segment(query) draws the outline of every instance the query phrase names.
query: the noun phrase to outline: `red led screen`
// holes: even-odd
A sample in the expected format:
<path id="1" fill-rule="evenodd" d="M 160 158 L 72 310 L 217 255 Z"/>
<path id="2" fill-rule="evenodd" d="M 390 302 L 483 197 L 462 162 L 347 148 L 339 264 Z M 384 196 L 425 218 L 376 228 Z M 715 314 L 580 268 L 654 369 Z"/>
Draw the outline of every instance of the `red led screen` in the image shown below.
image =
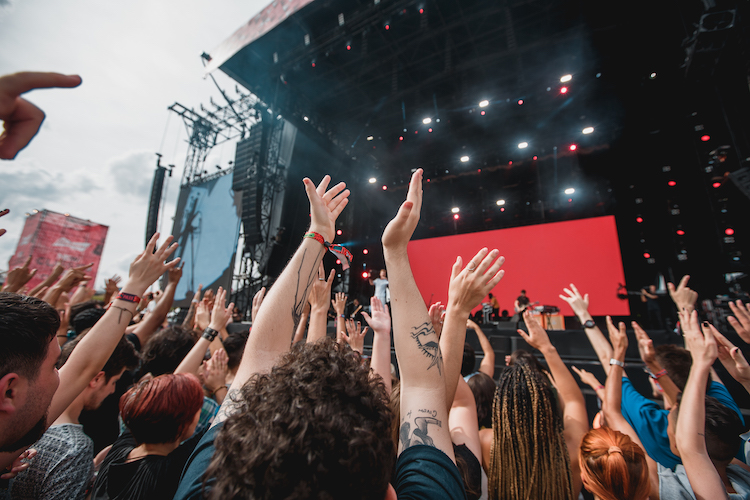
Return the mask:
<path id="1" fill-rule="evenodd" d="M 506 259 L 503 268 L 506 274 L 492 292 L 498 298 L 501 310 L 506 309 L 513 315 L 513 302 L 524 288 L 530 300 L 545 305 L 557 305 L 565 316 L 573 315 L 571 308 L 558 295 L 573 282 L 582 293 L 591 295 L 589 311 L 594 316 L 608 315 L 625 316 L 630 314 L 628 301 L 617 299 L 618 284 L 625 282 L 620 249 L 614 216 L 593 218 L 411 241 L 407 250 L 416 282 L 426 303 L 446 302 L 450 271 L 457 255 L 461 256 L 465 265 L 482 247 L 497 248 Z"/>

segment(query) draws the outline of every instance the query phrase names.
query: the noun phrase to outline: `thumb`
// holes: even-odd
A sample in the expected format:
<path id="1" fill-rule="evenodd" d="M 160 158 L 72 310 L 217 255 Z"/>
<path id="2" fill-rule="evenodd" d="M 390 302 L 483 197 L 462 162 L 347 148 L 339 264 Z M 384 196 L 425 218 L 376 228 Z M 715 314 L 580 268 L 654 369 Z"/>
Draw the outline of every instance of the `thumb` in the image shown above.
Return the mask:
<path id="1" fill-rule="evenodd" d="M 368 313 L 363 311 L 362 313 L 361 313 L 363 317 L 364 317 L 368 324 L 370 323 L 371 319 L 371 318 Z"/>
<path id="2" fill-rule="evenodd" d="M 739 349 L 738 347 L 735 347 L 730 350 L 730 354 L 735 363 L 741 365 L 746 365 L 747 363 L 742 353 Z"/>

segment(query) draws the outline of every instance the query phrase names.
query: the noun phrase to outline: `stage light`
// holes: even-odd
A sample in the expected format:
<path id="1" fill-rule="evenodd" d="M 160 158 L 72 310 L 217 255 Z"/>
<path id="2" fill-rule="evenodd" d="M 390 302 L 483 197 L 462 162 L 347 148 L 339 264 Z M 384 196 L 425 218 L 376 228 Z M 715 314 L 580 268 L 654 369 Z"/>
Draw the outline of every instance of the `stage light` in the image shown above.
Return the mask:
<path id="1" fill-rule="evenodd" d="M 460 208 L 458 207 L 453 207 L 451 210 L 452 213 L 456 214 L 460 212 Z"/>
<path id="2" fill-rule="evenodd" d="M 374 177 L 370 177 L 372 178 L 369 178 L 368 182 L 371 184 L 373 184 L 377 182 L 377 179 Z"/>
<path id="3" fill-rule="evenodd" d="M 684 230 L 680 229 L 676 231 L 676 234 L 681 236 L 685 234 Z"/>
<path id="4" fill-rule="evenodd" d="M 424 8 L 420 8 L 419 11 L 420 14 L 423 14 L 424 12 Z"/>
<path id="5" fill-rule="evenodd" d="M 706 142 L 710 140 L 710 136 L 708 135 L 704 135 L 700 137 L 701 141 Z"/>
<path id="6" fill-rule="evenodd" d="M 351 50 L 352 46 L 351 44 L 347 44 L 346 46 L 346 50 L 349 51 Z"/>
<path id="7" fill-rule="evenodd" d="M 522 142 L 518 144 L 518 148 L 520 149 L 524 149 L 528 147 L 528 142 Z"/>
<path id="8" fill-rule="evenodd" d="M 655 79 L 657 77 L 657 73 L 656 72 L 652 72 L 649 76 L 650 79 Z"/>
<path id="9" fill-rule="evenodd" d="M 458 220 L 459 219 L 459 215 L 458 214 L 454 214 L 453 216 L 454 220 Z"/>
<path id="10" fill-rule="evenodd" d="M 369 136 L 365 139 L 368 141 L 372 141 L 374 138 L 373 136 Z"/>
<path id="11" fill-rule="evenodd" d="M 517 102 L 518 105 L 523 105 L 524 101 L 521 99 L 520 98 Z"/>
<path id="12" fill-rule="evenodd" d="M 307 122 L 309 121 L 309 117 L 305 116 L 304 115 L 303 119 L 306 123 Z"/>
<path id="13" fill-rule="evenodd" d="M 418 134 L 418 129 L 416 132 L 415 130 L 415 134 Z"/>
<path id="14" fill-rule="evenodd" d="M 512 160 L 511 162 L 510 160 L 508 163 L 509 166 L 513 164 Z"/>
<path id="15" fill-rule="evenodd" d="M 506 201 L 504 199 L 500 199 L 496 201 L 496 205 L 500 206 L 505 205 Z"/>
<path id="16" fill-rule="evenodd" d="M 562 94 L 566 94 L 568 90 L 568 87 L 563 87 L 560 89 L 560 93 Z"/>
<path id="17" fill-rule="evenodd" d="M 401 135 L 399 138 L 399 141 L 403 141 L 404 139 L 403 135 L 402 137 Z"/>
<path id="18" fill-rule="evenodd" d="M 385 190 L 383 191 L 387 190 L 387 186 L 385 185 L 383 185 L 382 188 L 382 190 Z"/>
<path id="19" fill-rule="evenodd" d="M 470 158 L 469 156 L 462 156 L 460 159 L 461 162 L 469 162 Z"/>
<path id="20" fill-rule="evenodd" d="M 384 27 L 386 29 L 384 30 L 389 30 L 390 28 L 390 26 L 387 22 Z"/>
<path id="21" fill-rule="evenodd" d="M 573 144 L 572 143 L 569 147 L 570 151 L 575 151 L 577 149 L 577 145 Z"/>
<path id="22" fill-rule="evenodd" d="M 485 111 L 481 111 L 480 115 L 481 114 L 483 116 L 487 113 Z"/>
<path id="23" fill-rule="evenodd" d="M 560 82 L 563 83 L 564 83 L 568 82 L 572 80 L 572 75 L 570 74 L 566 74 L 560 78 Z"/>
<path id="24" fill-rule="evenodd" d="M 646 252 L 643 255 L 644 258 L 648 259 L 652 258 L 651 257 L 650 253 Z"/>
<path id="25" fill-rule="evenodd" d="M 316 60 L 314 60 L 311 63 L 311 65 L 314 69 L 316 66 Z"/>
<path id="26" fill-rule="evenodd" d="M 587 135 L 593 133 L 594 131 L 594 127 L 587 127 L 582 130 L 582 133 Z"/>
<path id="27" fill-rule="evenodd" d="M 573 188 L 568 188 L 564 190 L 565 195 L 566 194 L 573 194 L 575 193 L 575 189 Z"/>
<path id="28" fill-rule="evenodd" d="M 676 186 L 676 182 L 672 180 L 671 180 L 669 181 L 668 182 L 668 186 L 672 187 Z"/>
<path id="29" fill-rule="evenodd" d="M 636 220 L 637 223 L 641 223 L 643 222 L 643 218 L 641 217 L 637 217 Z"/>
<path id="30" fill-rule="evenodd" d="M 725 233 L 725 234 L 730 236 L 734 234 L 734 230 L 732 228 L 728 228 L 724 231 Z"/>
<path id="31" fill-rule="evenodd" d="M 569 203 L 573 201 L 572 198 L 569 198 L 568 201 Z"/>
<path id="32" fill-rule="evenodd" d="M 430 124 L 432 121 L 433 120 L 429 117 L 425 118 L 422 121 L 423 124 Z"/>
<path id="33" fill-rule="evenodd" d="M 722 186 L 721 182 L 715 182 L 711 185 L 715 188 L 718 188 Z"/>
<path id="34" fill-rule="evenodd" d="M 37 209 L 33 209 L 32 212 L 35 213 L 39 213 L 39 210 Z"/>
<path id="35" fill-rule="evenodd" d="M 501 212 L 504 212 L 505 210 L 504 206 L 503 208 L 500 209 Z"/>
<path id="36" fill-rule="evenodd" d="M 537 160 L 538 158 L 536 155 L 532 157 L 533 160 Z"/>
<path id="37" fill-rule="evenodd" d="M 336 234 L 340 236 L 341 235 L 343 234 L 341 229 L 340 229 L 336 231 Z"/>
<path id="38" fill-rule="evenodd" d="M 483 100 L 479 102 L 479 107 L 481 107 L 483 108 L 488 106 L 489 105 L 489 101 L 487 100 Z"/>
<path id="39" fill-rule="evenodd" d="M 369 251 L 368 249 L 363 249 L 363 252 L 361 252 L 365 255 L 366 255 L 370 252 Z"/>
<path id="40" fill-rule="evenodd" d="M 369 273 L 367 271 L 363 271 L 365 272 L 362 272 L 362 278 L 364 279 L 368 279 L 369 277 Z"/>
<path id="41" fill-rule="evenodd" d="M 433 131 L 432 127 L 431 129 L 430 127 L 428 130 L 429 133 L 432 133 Z"/>

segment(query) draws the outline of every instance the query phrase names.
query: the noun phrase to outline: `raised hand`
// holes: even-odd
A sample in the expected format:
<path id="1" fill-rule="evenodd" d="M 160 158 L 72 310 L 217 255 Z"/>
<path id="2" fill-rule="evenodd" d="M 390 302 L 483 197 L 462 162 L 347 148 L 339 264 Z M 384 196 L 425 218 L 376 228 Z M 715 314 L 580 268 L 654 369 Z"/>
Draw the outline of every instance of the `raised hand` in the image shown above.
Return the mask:
<path id="1" fill-rule="evenodd" d="M 84 280 L 79 286 L 73 295 L 70 299 L 70 304 L 73 305 L 85 302 L 92 299 L 95 294 L 96 293 L 94 289 L 87 286 L 89 282 Z"/>
<path id="2" fill-rule="evenodd" d="M 207 302 L 208 304 L 209 310 L 213 309 L 215 298 L 215 294 L 212 289 L 208 289 L 204 294 L 204 298 Z"/>
<path id="3" fill-rule="evenodd" d="M 750 383 L 750 366 L 740 349 L 733 344 L 712 325 L 708 325 L 717 343 L 717 350 L 718 358 L 733 378 L 742 384 L 745 385 Z"/>
<path id="4" fill-rule="evenodd" d="M 326 281 L 325 276 L 325 271 L 322 261 L 320 262 L 318 272 L 318 278 L 313 283 L 308 298 L 311 306 L 311 310 L 328 310 L 333 280 L 335 275 L 335 270 L 332 268 Z"/>
<path id="5" fill-rule="evenodd" d="M 392 252 L 406 253 L 407 245 L 415 230 L 420 218 L 423 192 L 422 187 L 422 181 L 423 171 L 420 167 L 412 174 L 406 199 L 401 205 L 397 214 L 387 225 L 382 236 L 382 243 L 385 251 Z"/>
<path id="6" fill-rule="evenodd" d="M 466 267 L 462 269 L 462 258 L 458 256 L 452 268 L 448 294 L 448 309 L 457 311 L 468 316 L 471 310 L 478 305 L 487 294 L 497 285 L 504 275 L 504 270 L 499 270 L 505 260 L 496 248 L 490 252 L 487 248 L 483 248 L 471 259 Z"/>
<path id="7" fill-rule="evenodd" d="M 435 332 L 439 339 L 443 328 L 445 313 L 445 306 L 440 302 L 436 302 L 429 306 L 428 312 L 433 328 Z"/>
<path id="8" fill-rule="evenodd" d="M 198 303 L 196 307 L 195 318 L 195 326 L 199 331 L 203 331 L 209 325 L 211 318 L 211 311 L 208 300 L 205 298 Z"/>
<path id="9" fill-rule="evenodd" d="M 0 480 L 8 480 L 13 478 L 23 471 L 29 468 L 32 460 L 37 454 L 37 449 L 27 449 L 13 461 L 12 465 L 8 468 L 4 474 L 0 475 Z"/>
<path id="10" fill-rule="evenodd" d="M 523 314 L 523 319 L 529 333 L 527 333 L 520 329 L 517 330 L 520 336 L 533 348 L 543 351 L 545 348 L 552 347 L 552 345 L 547 333 L 544 329 L 536 316 L 532 315 L 531 311 L 527 310 Z"/>
<path id="11" fill-rule="evenodd" d="M 369 326 L 373 330 L 375 335 L 382 334 L 384 333 L 389 335 L 391 327 L 391 318 L 387 307 L 375 295 L 371 299 L 370 305 L 372 312 L 372 316 L 363 311 L 362 315 Z M 353 320 L 347 320 L 347 328 L 349 323 Z"/>
<path id="12" fill-rule="evenodd" d="M 256 320 L 258 312 L 259 311 L 264 298 L 265 297 L 266 289 L 265 287 L 261 287 L 261 289 L 254 295 L 252 303 L 251 316 L 252 321 Z"/>
<path id="13" fill-rule="evenodd" d="M 37 269 L 29 270 L 29 265 L 32 259 L 32 255 L 29 255 L 23 266 L 15 268 L 8 272 L 6 278 L 2 291 L 7 292 L 16 293 L 33 278 L 37 271 Z"/>
<path id="14" fill-rule="evenodd" d="M 576 373 L 582 382 L 588 385 L 596 391 L 601 389 L 602 385 L 600 381 L 596 377 L 596 376 L 584 369 L 580 369 L 575 366 L 571 366 L 572 370 Z"/>
<path id="15" fill-rule="evenodd" d="M 729 316 L 728 320 L 730 324 L 744 342 L 750 343 L 750 313 L 746 304 L 737 299 L 736 303 L 730 302 L 729 303 L 730 308 L 735 316 Z"/>
<path id="16" fill-rule="evenodd" d="M 336 292 L 333 299 L 330 301 L 336 313 L 337 317 L 338 317 L 345 313 L 346 302 L 348 298 L 346 294 L 341 292 Z"/>
<path id="17" fill-rule="evenodd" d="M 209 328 L 219 331 L 225 328 L 228 322 L 231 318 L 234 307 L 234 302 L 225 307 L 227 292 L 223 287 L 219 287 L 216 296 L 209 324 Z"/>
<path id="18" fill-rule="evenodd" d="M 311 222 L 310 231 L 316 232 L 322 235 L 327 242 L 331 243 L 334 241 L 335 233 L 335 222 L 342 211 L 348 203 L 348 198 L 350 191 L 346 187 L 345 183 L 341 182 L 329 189 L 328 188 L 331 178 L 329 175 L 325 175 L 317 188 L 309 178 L 302 179 L 310 204 Z"/>
<path id="19" fill-rule="evenodd" d="M 687 284 L 690 277 L 689 275 L 684 275 L 676 289 L 673 283 L 667 283 L 669 294 L 679 311 L 686 308 L 690 311 L 692 311 L 698 298 L 698 293 L 687 287 Z"/>
<path id="20" fill-rule="evenodd" d="M 0 77 L 0 118 L 3 122 L 4 131 L 0 138 L 0 159 L 13 159 L 32 139 L 38 131 L 45 117 L 44 112 L 28 101 L 19 96 L 34 89 L 43 88 L 69 88 L 76 87 L 81 84 L 81 78 L 76 75 L 63 75 L 58 73 L 20 72 Z"/>
<path id="21" fill-rule="evenodd" d="M 560 294 L 559 297 L 569 304 L 578 318 L 588 313 L 589 301 L 589 294 L 581 295 L 581 294 L 573 283 L 571 283 L 569 288 L 564 288 L 565 295 Z"/>
<path id="22" fill-rule="evenodd" d="M 639 353 L 642 360 L 645 364 L 650 365 L 656 361 L 656 352 L 652 340 L 639 324 L 633 320 L 630 325 L 633 327 L 638 344 Z"/>
<path id="23" fill-rule="evenodd" d="M 178 245 L 176 242 L 171 244 L 173 238 L 170 234 L 158 250 L 154 251 L 157 241 L 159 237 L 159 233 L 155 233 L 150 240 L 143 252 L 131 263 L 129 273 L 128 285 L 134 285 L 145 290 L 159 278 L 164 273 L 174 268 L 179 264 L 180 258 L 175 259 L 166 264 L 165 259 L 174 252 Z"/>
<path id="24" fill-rule="evenodd" d="M 346 323 L 347 332 L 342 332 L 342 337 L 344 340 L 353 350 L 357 351 L 361 354 L 363 353 L 364 339 L 369 327 L 361 328 L 361 322 L 348 319 Z"/>
<path id="25" fill-rule="evenodd" d="M 183 273 L 184 261 L 181 265 L 172 267 L 168 272 L 168 284 L 177 285 L 181 278 Z"/>
<path id="26" fill-rule="evenodd" d="M 87 281 L 93 278 L 85 273 L 93 266 L 93 263 L 90 264 L 67 269 L 60 280 L 54 286 L 65 292 L 69 292 L 83 281 Z"/>
<path id="27" fill-rule="evenodd" d="M 214 392 L 219 388 L 225 385 L 227 370 L 228 356 L 223 348 L 215 350 L 211 358 L 203 363 L 203 372 L 204 384 L 209 391 Z"/>
<path id="28" fill-rule="evenodd" d="M 689 323 L 691 327 L 685 330 L 685 341 L 686 347 L 690 352 L 693 360 L 693 364 L 708 367 L 712 366 L 718 355 L 718 349 L 716 340 L 712 331 L 709 327 L 709 323 L 705 322 L 701 325 L 698 324 L 697 310 L 690 313 Z"/>
<path id="29" fill-rule="evenodd" d="M 607 316 L 606 319 L 610 342 L 611 342 L 614 352 L 614 358 L 623 361 L 628 345 L 628 340 L 626 332 L 626 326 L 624 322 L 620 322 L 616 328 L 610 316 Z"/>

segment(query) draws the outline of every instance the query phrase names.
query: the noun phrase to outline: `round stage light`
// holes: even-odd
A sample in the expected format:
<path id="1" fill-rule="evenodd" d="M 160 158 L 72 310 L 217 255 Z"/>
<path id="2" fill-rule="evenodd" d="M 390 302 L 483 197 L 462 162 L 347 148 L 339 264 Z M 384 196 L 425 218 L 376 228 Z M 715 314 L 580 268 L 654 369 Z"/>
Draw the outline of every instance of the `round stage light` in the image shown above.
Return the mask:
<path id="1" fill-rule="evenodd" d="M 361 252 L 365 255 L 366 255 L 370 252 L 369 251 L 368 249 L 363 249 L 363 252 Z"/>
<path id="2" fill-rule="evenodd" d="M 704 135 L 700 137 L 701 141 L 706 142 L 710 140 L 711 139 L 709 135 Z"/>
<path id="3" fill-rule="evenodd" d="M 342 236 L 342 230 L 340 229 L 336 231 L 336 234 L 340 236 L 341 234 Z"/>
<path id="4" fill-rule="evenodd" d="M 725 234 L 730 236 L 734 234 L 734 230 L 732 228 L 728 228 L 724 231 L 725 233 Z"/>
<path id="5" fill-rule="evenodd" d="M 522 142 L 518 144 L 518 148 L 521 149 L 527 148 L 529 144 L 527 143 L 529 142 Z"/>
<path id="6" fill-rule="evenodd" d="M 572 75 L 570 74 L 566 74 L 560 78 L 560 82 L 563 83 L 564 83 L 568 82 L 572 80 Z"/>
<path id="7" fill-rule="evenodd" d="M 517 101 L 518 105 L 523 105 L 524 101 L 521 99 L 520 99 Z"/>
<path id="8" fill-rule="evenodd" d="M 460 159 L 461 162 L 469 162 L 470 158 L 469 156 L 462 156 Z"/>
<path id="9" fill-rule="evenodd" d="M 582 131 L 582 133 L 587 135 L 593 133 L 594 131 L 594 127 L 585 127 Z"/>
<path id="10" fill-rule="evenodd" d="M 571 144 L 569 147 L 570 151 L 575 151 L 577 149 L 577 145 L 575 144 Z"/>
<path id="11" fill-rule="evenodd" d="M 685 234 L 685 231 L 681 229 L 680 229 L 676 231 L 676 234 L 682 236 Z"/>
<path id="12" fill-rule="evenodd" d="M 479 107 L 481 107 L 483 108 L 488 106 L 489 105 L 489 101 L 487 100 L 483 100 L 479 102 Z"/>
<path id="13" fill-rule="evenodd" d="M 648 259 L 651 258 L 651 257 L 650 253 L 646 252 L 643 254 L 644 258 Z"/>
<path id="14" fill-rule="evenodd" d="M 387 186 L 385 185 L 383 185 L 382 188 L 382 190 L 385 190 L 383 191 L 387 190 Z"/>
<path id="15" fill-rule="evenodd" d="M 425 118 L 422 121 L 423 124 L 428 124 L 432 122 L 432 119 L 429 117 Z"/>
<path id="16" fill-rule="evenodd" d="M 369 273 L 367 271 L 363 271 L 365 272 L 362 272 L 362 278 L 365 279 L 369 278 Z"/>
<path id="17" fill-rule="evenodd" d="M 368 181 L 369 183 L 373 184 L 377 182 L 377 179 L 375 177 L 371 177 Z"/>
<path id="18" fill-rule="evenodd" d="M 505 205 L 506 201 L 504 199 L 500 199 L 496 201 L 496 205 L 500 206 Z"/>
<path id="19" fill-rule="evenodd" d="M 715 182 L 712 184 L 713 188 L 718 188 L 722 186 L 721 182 Z"/>
<path id="20" fill-rule="evenodd" d="M 676 182 L 672 180 L 671 180 L 669 181 L 668 182 L 668 186 L 672 187 L 676 186 Z"/>
<path id="21" fill-rule="evenodd" d="M 568 91 L 568 87 L 563 87 L 560 89 L 560 93 L 562 94 L 566 94 Z"/>
<path id="22" fill-rule="evenodd" d="M 454 214 L 453 216 L 454 220 L 458 220 L 459 219 L 459 215 L 458 214 Z"/>
<path id="23" fill-rule="evenodd" d="M 568 188 L 564 190 L 565 195 L 566 194 L 573 194 L 575 193 L 575 189 L 573 188 Z"/>
<path id="24" fill-rule="evenodd" d="M 637 223 L 641 223 L 643 222 L 643 218 L 641 217 L 637 217 L 636 220 Z"/>
<path id="25" fill-rule="evenodd" d="M 458 207 L 453 207 L 451 210 L 451 212 L 455 214 L 460 212 L 460 208 Z"/>

